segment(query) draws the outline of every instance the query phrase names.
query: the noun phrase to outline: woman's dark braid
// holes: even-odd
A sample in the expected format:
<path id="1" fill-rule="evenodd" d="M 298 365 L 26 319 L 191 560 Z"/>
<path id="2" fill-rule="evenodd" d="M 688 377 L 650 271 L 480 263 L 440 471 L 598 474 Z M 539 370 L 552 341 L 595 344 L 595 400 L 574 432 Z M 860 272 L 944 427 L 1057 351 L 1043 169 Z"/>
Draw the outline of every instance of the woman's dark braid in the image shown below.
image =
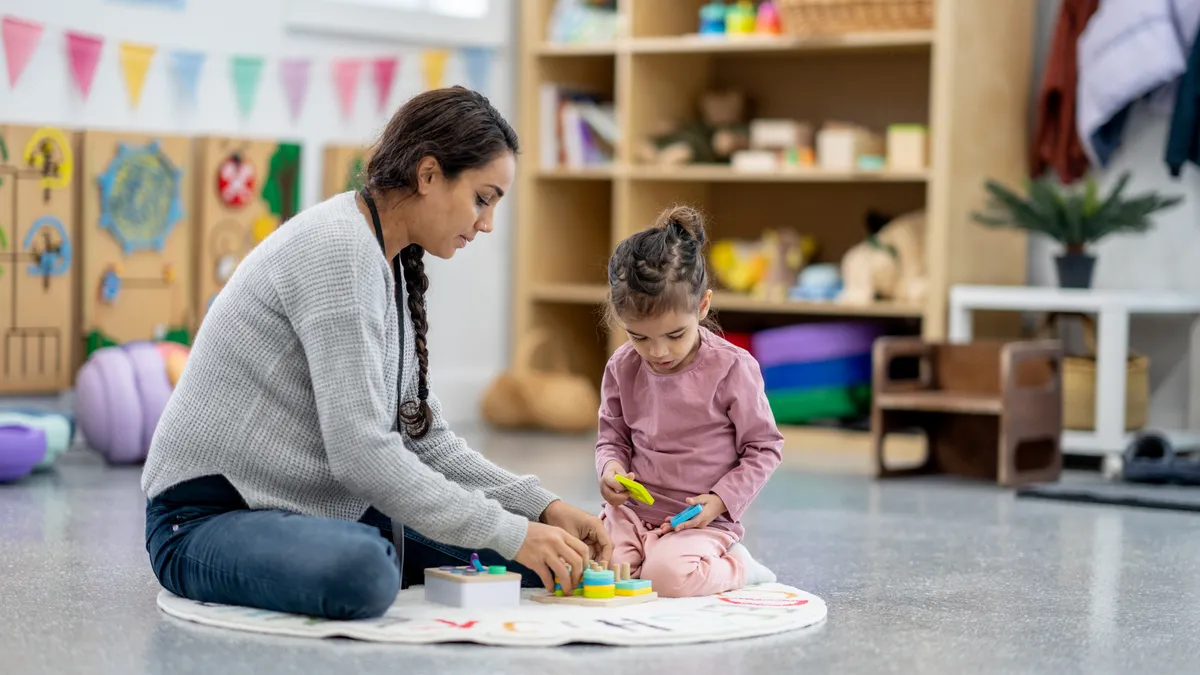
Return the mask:
<path id="1" fill-rule="evenodd" d="M 400 410 L 400 415 L 406 426 L 409 437 L 420 438 L 427 434 L 432 423 L 432 411 L 428 403 L 428 366 L 427 333 L 428 325 L 424 297 L 429 284 L 424 269 L 423 259 L 424 249 L 416 245 L 411 245 L 402 250 L 400 257 L 407 298 L 407 304 L 414 332 L 414 345 L 419 366 L 418 379 L 418 401 L 409 400 L 403 403 Z"/>

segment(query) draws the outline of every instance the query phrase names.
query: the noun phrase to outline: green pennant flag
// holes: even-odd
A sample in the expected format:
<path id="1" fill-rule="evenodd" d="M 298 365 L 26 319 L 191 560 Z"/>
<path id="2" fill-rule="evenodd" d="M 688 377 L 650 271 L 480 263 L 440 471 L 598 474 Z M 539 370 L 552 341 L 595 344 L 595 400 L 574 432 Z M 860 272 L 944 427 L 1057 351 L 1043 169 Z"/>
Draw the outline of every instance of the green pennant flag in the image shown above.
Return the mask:
<path id="1" fill-rule="evenodd" d="M 263 56 L 234 55 L 231 61 L 233 80 L 239 108 L 243 116 L 248 116 L 252 110 L 264 62 Z"/>

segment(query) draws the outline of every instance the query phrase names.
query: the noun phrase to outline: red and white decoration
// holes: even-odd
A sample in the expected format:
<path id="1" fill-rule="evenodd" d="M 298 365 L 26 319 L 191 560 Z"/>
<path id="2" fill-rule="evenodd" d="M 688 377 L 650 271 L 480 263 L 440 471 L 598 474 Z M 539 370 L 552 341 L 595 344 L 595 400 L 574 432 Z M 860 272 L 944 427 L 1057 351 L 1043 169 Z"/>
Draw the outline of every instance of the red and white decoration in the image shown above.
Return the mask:
<path id="1" fill-rule="evenodd" d="M 225 205 L 231 207 L 242 207 L 249 203 L 253 198 L 257 180 L 256 172 L 252 164 L 235 153 L 221 163 L 218 169 L 217 184 L 219 196 Z"/>

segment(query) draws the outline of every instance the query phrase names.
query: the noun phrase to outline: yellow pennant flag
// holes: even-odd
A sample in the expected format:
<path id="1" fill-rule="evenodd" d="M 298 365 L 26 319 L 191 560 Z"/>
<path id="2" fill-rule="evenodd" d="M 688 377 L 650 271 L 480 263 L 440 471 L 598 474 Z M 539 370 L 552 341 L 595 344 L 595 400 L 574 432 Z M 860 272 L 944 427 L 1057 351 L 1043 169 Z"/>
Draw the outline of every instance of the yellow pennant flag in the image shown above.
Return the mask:
<path id="1" fill-rule="evenodd" d="M 135 109 L 138 107 L 146 75 L 156 50 L 156 46 L 123 42 L 119 47 L 119 58 L 131 107 Z"/>
<path id="2" fill-rule="evenodd" d="M 422 60 L 425 88 L 426 90 L 437 89 L 441 87 L 442 80 L 444 76 L 446 64 L 450 54 L 448 50 L 442 49 L 429 49 L 423 51 Z"/>

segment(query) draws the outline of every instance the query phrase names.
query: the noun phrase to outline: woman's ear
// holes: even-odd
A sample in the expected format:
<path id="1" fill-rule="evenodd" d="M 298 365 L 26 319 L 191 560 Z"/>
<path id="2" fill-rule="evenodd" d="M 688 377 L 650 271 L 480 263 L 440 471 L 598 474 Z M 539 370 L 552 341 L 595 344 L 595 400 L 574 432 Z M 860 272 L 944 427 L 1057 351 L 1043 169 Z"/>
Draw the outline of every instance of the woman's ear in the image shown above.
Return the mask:
<path id="1" fill-rule="evenodd" d="M 418 178 L 417 192 L 423 195 L 427 194 L 436 179 L 440 174 L 440 165 L 434 157 L 430 156 L 426 156 L 419 161 L 417 174 Z"/>

